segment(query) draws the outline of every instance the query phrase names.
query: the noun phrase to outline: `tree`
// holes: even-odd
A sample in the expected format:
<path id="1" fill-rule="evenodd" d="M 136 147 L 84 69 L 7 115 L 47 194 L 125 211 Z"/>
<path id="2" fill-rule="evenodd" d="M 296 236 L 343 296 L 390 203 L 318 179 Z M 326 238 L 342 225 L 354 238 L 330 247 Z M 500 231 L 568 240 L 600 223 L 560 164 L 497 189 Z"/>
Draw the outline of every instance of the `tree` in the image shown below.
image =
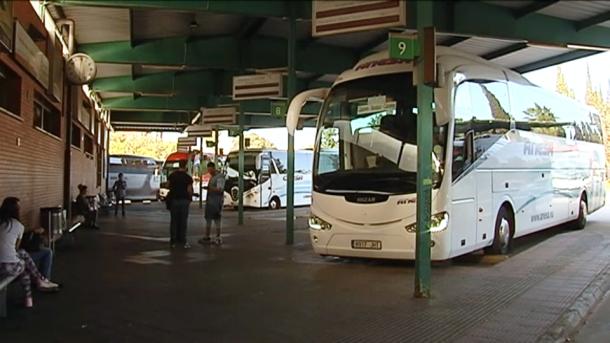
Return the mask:
<path id="1" fill-rule="evenodd" d="M 511 119 L 510 115 L 506 111 L 502 106 L 500 102 L 497 98 L 492 92 L 488 90 L 488 88 L 483 85 L 479 85 L 483 91 L 490 105 L 492 112 L 493 119 L 500 120 L 510 121 Z"/>
<path id="2" fill-rule="evenodd" d="M 151 157 L 157 160 L 163 160 L 171 153 L 176 151 L 176 142 L 163 140 L 160 133 L 128 132 L 119 131 L 110 133 L 110 145 L 109 154 L 125 154 L 146 156 Z"/>
<path id="3" fill-rule="evenodd" d="M 575 95 L 574 90 L 569 87 L 565 78 L 565 76 L 562 71 L 561 67 L 557 67 L 556 89 L 558 93 L 571 98 L 575 100 Z"/>
<path id="4" fill-rule="evenodd" d="M 330 127 L 332 128 L 326 128 L 322 131 L 321 144 L 321 149 L 336 149 L 338 145 L 339 137 L 338 138 L 339 132 L 340 131 L 336 128 Z"/>
<path id="5" fill-rule="evenodd" d="M 608 139 L 610 134 L 610 95 L 605 100 L 600 87 L 595 88 L 592 81 L 589 67 L 587 64 L 586 92 L 585 95 L 585 100 L 586 104 L 596 109 L 603 123 L 602 128 L 604 135 L 604 142 L 606 150 L 606 164 L 610 165 L 610 140 Z"/>
<path id="6" fill-rule="evenodd" d="M 244 133 L 244 140 L 249 139 L 249 145 L 245 148 L 250 149 L 275 149 L 276 147 L 272 142 L 261 136 L 255 133 L 249 132 Z M 239 151 L 239 138 L 235 138 L 232 147 L 232 151 Z"/>
<path id="7" fill-rule="evenodd" d="M 546 123 L 556 123 L 557 121 L 555 116 L 551 109 L 545 106 L 541 106 L 536 103 L 535 107 L 529 108 L 525 111 L 523 111 L 526 116 L 527 120 L 531 122 Z M 560 125 L 555 127 L 532 127 L 532 131 L 538 133 L 562 137 L 565 136 L 564 130 Z"/>

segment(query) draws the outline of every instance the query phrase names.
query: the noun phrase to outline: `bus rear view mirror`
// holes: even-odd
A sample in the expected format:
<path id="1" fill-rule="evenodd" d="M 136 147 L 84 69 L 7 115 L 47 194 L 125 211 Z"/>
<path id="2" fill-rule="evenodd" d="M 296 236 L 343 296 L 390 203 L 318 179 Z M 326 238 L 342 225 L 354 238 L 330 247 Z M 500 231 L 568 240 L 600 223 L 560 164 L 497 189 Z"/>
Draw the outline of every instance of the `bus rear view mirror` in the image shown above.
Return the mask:
<path id="1" fill-rule="evenodd" d="M 319 88 L 305 91 L 300 93 L 294 97 L 289 106 L 286 119 L 286 126 L 290 135 L 293 135 L 299 124 L 299 119 L 301 110 L 305 104 L 309 101 L 315 101 L 322 102 L 326 97 L 329 91 L 329 88 Z"/>

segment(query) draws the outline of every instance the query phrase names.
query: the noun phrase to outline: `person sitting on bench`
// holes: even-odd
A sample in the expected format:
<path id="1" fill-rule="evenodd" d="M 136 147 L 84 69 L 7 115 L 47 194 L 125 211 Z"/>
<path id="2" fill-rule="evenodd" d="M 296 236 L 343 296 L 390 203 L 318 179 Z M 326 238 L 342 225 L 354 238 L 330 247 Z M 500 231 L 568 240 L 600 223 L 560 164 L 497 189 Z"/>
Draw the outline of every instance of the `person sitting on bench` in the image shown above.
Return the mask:
<path id="1" fill-rule="evenodd" d="M 51 274 L 53 258 L 53 251 L 49 248 L 45 246 L 49 242 L 44 238 L 45 228 L 39 228 L 30 230 L 26 229 L 22 238 L 20 248 L 24 249 L 30 256 L 38 268 L 41 274 L 47 279 L 51 279 Z"/>
<path id="2" fill-rule="evenodd" d="M 98 230 L 100 228 L 96 225 L 97 215 L 97 211 L 88 199 L 87 190 L 87 185 L 78 185 L 79 193 L 76 200 L 77 209 L 77 213 L 83 215 L 85 219 L 84 226 Z"/>
<path id="3" fill-rule="evenodd" d="M 40 274 L 34 262 L 26 251 L 18 248 L 24 232 L 24 225 L 19 221 L 20 213 L 19 199 L 14 197 L 6 197 L 0 207 L 0 275 L 4 275 L 17 276 L 21 283 L 25 291 L 25 306 L 29 308 L 33 307 L 33 301 L 31 287 L 31 283 L 34 282 L 40 291 L 57 291 L 60 286 L 50 281 Z"/>

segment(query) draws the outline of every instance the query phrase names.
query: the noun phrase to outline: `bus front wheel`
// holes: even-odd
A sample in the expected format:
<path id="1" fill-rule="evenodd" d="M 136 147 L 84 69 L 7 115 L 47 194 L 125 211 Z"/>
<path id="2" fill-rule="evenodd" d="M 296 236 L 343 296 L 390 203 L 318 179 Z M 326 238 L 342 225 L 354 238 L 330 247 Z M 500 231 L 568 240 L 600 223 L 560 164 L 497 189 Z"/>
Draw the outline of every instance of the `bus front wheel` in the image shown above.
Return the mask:
<path id="1" fill-rule="evenodd" d="M 514 223 L 513 217 L 511 212 L 506 206 L 502 206 L 499 212 L 496 220 L 493 244 L 485 250 L 491 254 L 507 254 L 510 250 L 512 242 Z"/>
<path id="2" fill-rule="evenodd" d="M 280 209 L 281 207 L 281 203 L 279 198 L 277 197 L 273 197 L 269 202 L 269 209 L 273 210 Z"/>

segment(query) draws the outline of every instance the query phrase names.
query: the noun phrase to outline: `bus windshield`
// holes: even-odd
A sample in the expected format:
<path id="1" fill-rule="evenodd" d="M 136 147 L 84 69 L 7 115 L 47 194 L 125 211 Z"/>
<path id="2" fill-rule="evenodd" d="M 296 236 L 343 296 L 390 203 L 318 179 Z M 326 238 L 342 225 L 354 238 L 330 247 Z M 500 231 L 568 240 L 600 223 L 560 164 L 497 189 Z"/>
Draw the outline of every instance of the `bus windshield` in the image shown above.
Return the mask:
<path id="1" fill-rule="evenodd" d="M 307 174 L 311 173 L 312 165 L 312 152 L 295 152 L 295 172 L 298 173 Z M 278 169 L 278 173 L 282 174 L 286 174 L 288 165 L 287 160 L 287 151 L 272 151 L 271 156 L 273 158 Z"/>
<path id="2" fill-rule="evenodd" d="M 417 163 L 416 128 L 417 99 L 416 90 L 412 82 L 412 73 L 399 73 L 358 79 L 341 84 L 332 89 L 323 106 L 318 126 L 314 168 L 314 190 L 325 193 L 359 193 L 404 194 L 415 192 Z M 442 175 L 446 135 L 446 127 L 434 127 L 434 151 L 433 158 L 434 186 L 438 187 Z"/>

